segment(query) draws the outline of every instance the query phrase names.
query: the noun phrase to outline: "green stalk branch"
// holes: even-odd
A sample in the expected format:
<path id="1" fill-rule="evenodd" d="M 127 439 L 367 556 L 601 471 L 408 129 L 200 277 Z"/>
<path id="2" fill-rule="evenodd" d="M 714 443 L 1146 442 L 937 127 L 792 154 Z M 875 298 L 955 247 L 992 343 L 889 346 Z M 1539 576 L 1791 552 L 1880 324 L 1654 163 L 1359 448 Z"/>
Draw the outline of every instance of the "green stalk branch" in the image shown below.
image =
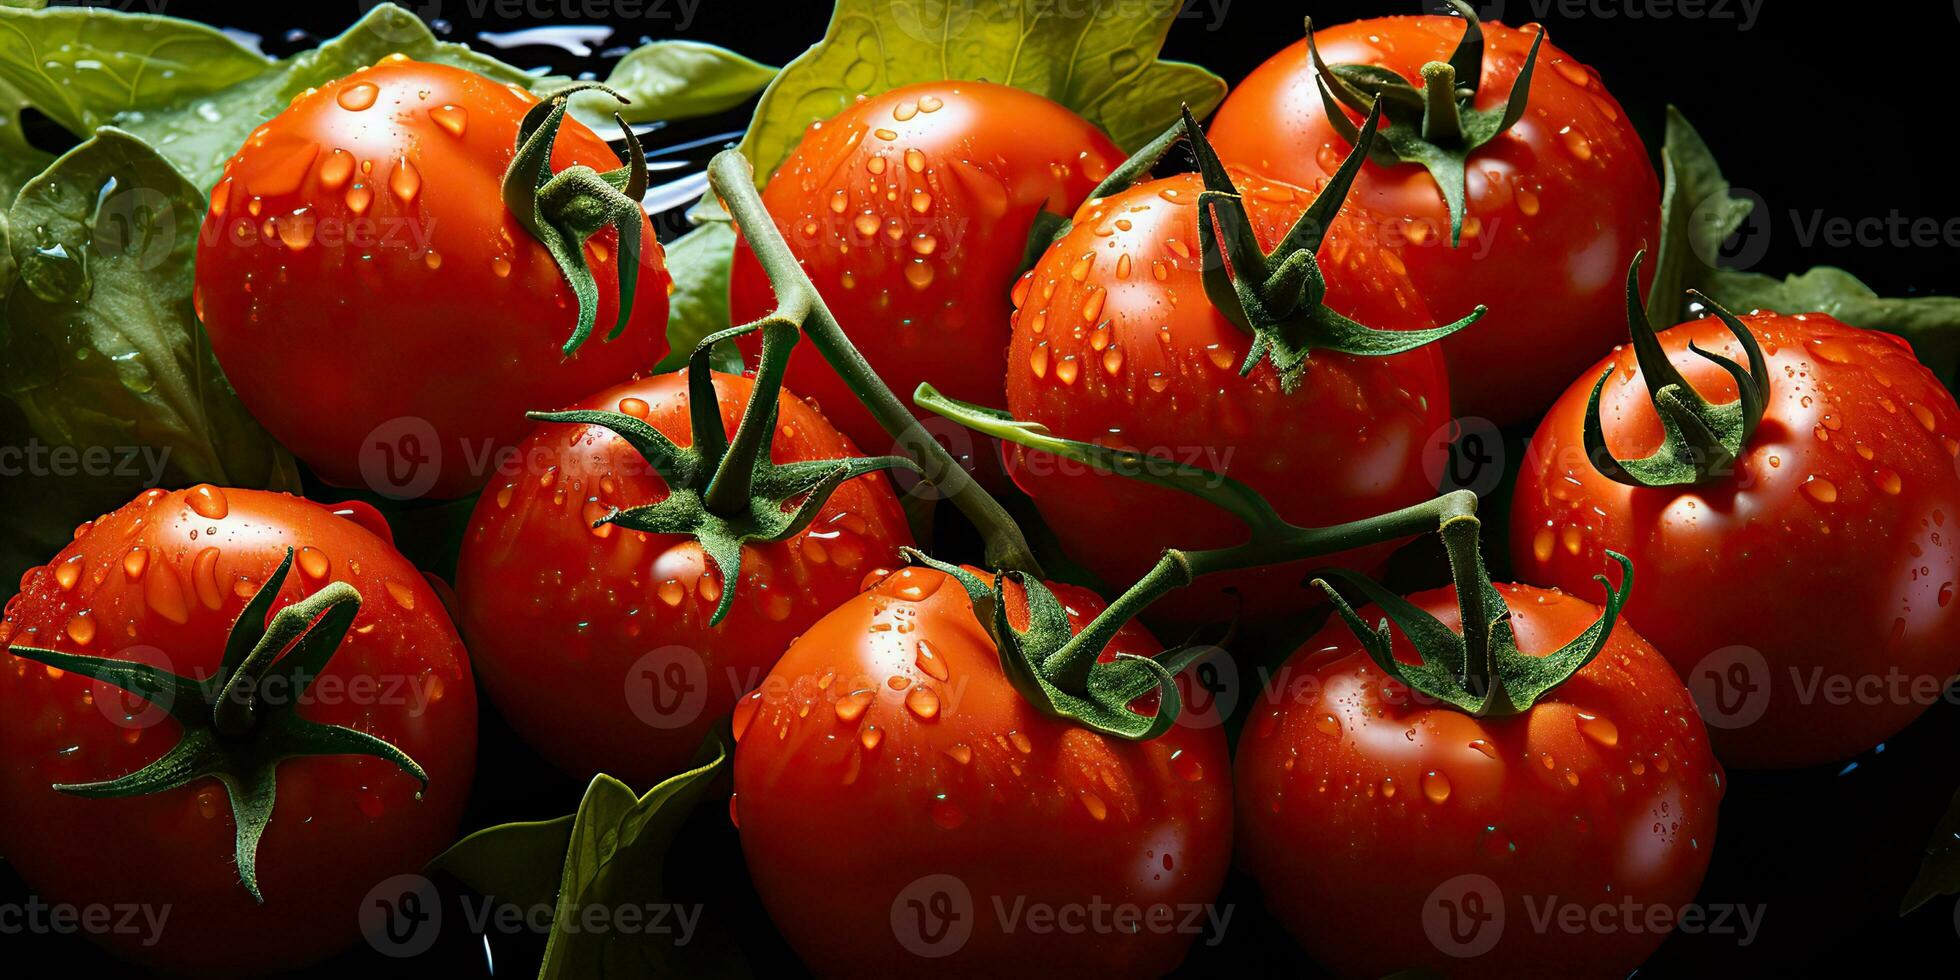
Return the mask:
<path id="1" fill-rule="evenodd" d="M 1478 500 L 1472 491 L 1460 490 L 1388 513 L 1358 521 L 1318 528 L 1301 527 L 1287 522 L 1254 490 L 1232 477 L 1158 457 L 1057 437 L 1038 423 L 1017 420 L 1006 413 L 948 398 L 928 385 L 920 385 L 913 399 L 923 408 L 1000 439 L 1053 454 L 1109 472 L 1187 493 L 1235 515 L 1251 532 L 1247 543 L 1227 548 L 1190 551 L 1167 549 L 1154 567 L 1107 606 L 1091 623 L 1046 658 L 1040 668 L 1050 676 L 1073 677 L 1087 669 L 1118 629 L 1162 595 L 1203 575 L 1331 555 L 1365 546 L 1437 531 L 1457 518 L 1474 517 Z"/>
<path id="2" fill-rule="evenodd" d="M 945 450 L 882 381 L 850 341 L 787 244 L 757 192 L 750 162 L 735 149 L 718 153 L 708 166 L 711 189 L 719 196 L 773 285 L 778 304 L 777 317 L 796 323 L 882 426 L 919 465 L 924 479 L 942 492 L 976 525 L 985 540 L 987 564 L 1039 576 L 1040 568 L 1020 529 L 1001 506 Z"/>

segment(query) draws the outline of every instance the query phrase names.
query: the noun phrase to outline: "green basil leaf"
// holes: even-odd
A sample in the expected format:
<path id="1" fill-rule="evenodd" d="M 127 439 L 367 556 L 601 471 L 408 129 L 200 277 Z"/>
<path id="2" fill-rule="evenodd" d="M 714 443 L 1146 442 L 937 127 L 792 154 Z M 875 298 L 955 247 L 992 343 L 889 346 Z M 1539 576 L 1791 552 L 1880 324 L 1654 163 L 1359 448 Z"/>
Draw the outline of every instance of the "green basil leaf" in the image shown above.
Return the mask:
<path id="1" fill-rule="evenodd" d="M 0 79 L 10 83 L 27 101 L 78 138 L 84 138 L 125 110 L 172 104 L 215 91 L 263 73 L 271 62 L 215 29 L 186 20 L 87 7 L 29 11 L 0 7 Z"/>
<path id="2" fill-rule="evenodd" d="M 109 449 L 52 445 L 38 438 L 16 404 L 0 397 L 0 580 L 16 583 L 27 569 L 47 561 L 72 539 L 73 529 L 82 522 L 120 506 L 153 484 L 167 458 L 158 450 L 143 448 L 116 452 Z"/>
<path id="3" fill-rule="evenodd" d="M 1769 310 L 1786 314 L 1825 313 L 1853 326 L 1895 334 L 1907 340 L 1923 363 L 1951 388 L 1960 378 L 1960 298 L 1944 296 L 1883 297 L 1848 272 L 1832 267 L 1818 267 L 1783 278 L 1717 266 L 1722 243 L 1748 219 L 1755 202 L 1734 196 L 1710 149 L 1679 111 L 1670 107 L 1662 156 L 1665 173 L 1660 251 L 1649 299 L 1651 308 L 1681 321 L 1688 313 L 1684 290 L 1694 287 L 1725 307 L 1738 310 Z"/>
<path id="4" fill-rule="evenodd" d="M 539 980 L 596 976 L 684 978 L 700 976 L 745 976 L 748 972 L 734 944 L 688 933 L 589 931 L 579 928 L 575 918 L 586 908 L 599 907 L 612 911 L 665 903 L 667 892 L 664 881 L 666 858 L 681 825 L 712 784 L 728 757 L 727 747 L 714 737 L 702 750 L 709 760 L 665 781 L 636 801 L 627 787 L 603 775 L 596 778 L 578 814 L 561 881 L 557 909 Z"/>
<path id="5" fill-rule="evenodd" d="M 22 189 L 10 212 L 11 250 L 19 272 L 6 301 L 5 334 L 0 336 L 0 389 L 14 399 L 37 434 L 54 444 L 79 447 L 150 447 L 168 452 L 165 482 L 298 489 L 297 473 L 290 456 L 260 429 L 225 382 L 192 309 L 193 257 L 205 202 L 202 195 L 141 139 L 106 126 L 91 139 L 65 154 Z"/>
<path id="6" fill-rule="evenodd" d="M 11 251 L 9 225 L 5 210 L 0 210 L 0 300 L 3 300 L 15 280 L 18 268 Z M 0 303 L 0 337 L 5 335 L 5 322 L 4 303 Z"/>
<path id="7" fill-rule="evenodd" d="M 1900 914 L 1904 916 L 1937 896 L 1960 894 L 1960 794 L 1956 794 L 1926 847 L 1921 867 L 1901 902 Z"/>
<path id="8" fill-rule="evenodd" d="M 667 264 L 676 286 L 669 298 L 670 306 L 668 329 L 670 352 L 655 368 L 656 372 L 676 370 L 683 366 L 702 338 L 730 326 L 728 286 L 735 235 L 732 224 L 724 221 L 707 221 L 666 246 Z"/>
<path id="9" fill-rule="evenodd" d="M 27 98 L 4 79 L 0 79 L 0 213 L 10 207 L 21 186 L 53 161 L 53 155 L 36 148 L 27 141 L 21 121 L 21 111 L 29 105 Z M 0 277 L 0 296 L 4 296 L 7 280 Z"/>
<path id="10" fill-rule="evenodd" d="M 283 110 L 296 96 L 398 52 L 412 59 L 461 67 L 500 81 L 529 88 L 555 81 L 533 77 L 460 44 L 440 41 L 420 19 L 392 4 L 381 4 L 339 36 L 310 51 L 262 67 L 260 71 L 226 87 L 177 103 L 123 113 L 115 124 L 149 142 L 202 191 L 214 186 L 225 164 L 257 127 Z"/>
<path id="11" fill-rule="evenodd" d="M 632 100 L 624 106 L 602 93 L 581 93 L 572 99 L 573 113 L 602 133 L 616 111 L 630 124 L 691 118 L 732 109 L 768 85 L 780 70 L 717 46 L 693 41 L 663 40 L 649 43 L 630 51 L 615 67 L 604 83 Z"/>
<path id="12" fill-rule="evenodd" d="M 1723 243 L 1747 218 L 1755 202 L 1730 196 L 1730 186 L 1706 143 L 1675 106 L 1668 106 L 1662 155 L 1663 184 L 1660 240 L 1647 305 L 1658 314 L 1669 310 L 1677 322 L 1686 312 L 1684 290 L 1703 280 L 1714 266 Z"/>
<path id="13" fill-rule="evenodd" d="M 573 831 L 574 817 L 570 815 L 550 820 L 504 824 L 479 830 L 450 847 L 429 865 L 429 870 L 447 872 L 481 895 L 493 897 L 503 903 L 525 909 L 554 903 Z"/>
<path id="14" fill-rule="evenodd" d="M 1184 103 L 1202 118 L 1224 98 L 1225 81 L 1196 65 L 1159 60 L 1159 50 L 1184 0 L 1090 0 L 1052 7 L 997 0 L 921 4 L 915 0 L 838 0 L 824 39 L 787 65 L 765 92 L 741 146 L 763 181 L 776 170 L 811 123 L 837 114 L 861 94 L 876 94 L 910 83 L 946 79 L 984 79 L 1033 91 L 1068 107 L 1098 125 L 1126 150 L 1137 149 L 1175 122 Z"/>
<path id="15" fill-rule="evenodd" d="M 579 922 L 589 909 L 619 910 L 668 904 L 664 875 L 667 855 L 680 828 L 729 758 L 726 743 L 711 735 L 696 766 L 666 780 L 641 797 L 611 775 L 597 775 L 589 785 L 575 814 L 548 821 L 506 824 L 478 831 L 433 861 L 431 869 L 451 873 L 475 890 L 525 910 L 546 904 L 554 910 L 540 978 L 603 976 L 687 977 L 703 975 L 736 976 L 748 974 L 738 950 L 717 930 L 679 935 L 651 930 L 584 930 Z M 698 907 L 685 923 L 691 931 L 703 926 Z"/>

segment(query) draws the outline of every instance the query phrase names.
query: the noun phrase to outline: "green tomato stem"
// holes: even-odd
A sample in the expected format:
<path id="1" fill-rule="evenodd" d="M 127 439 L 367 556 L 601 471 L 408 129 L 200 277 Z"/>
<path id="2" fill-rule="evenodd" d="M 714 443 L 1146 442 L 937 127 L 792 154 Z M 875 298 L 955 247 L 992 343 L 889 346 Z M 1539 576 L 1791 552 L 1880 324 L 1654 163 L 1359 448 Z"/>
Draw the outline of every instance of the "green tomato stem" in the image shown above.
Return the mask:
<path id="1" fill-rule="evenodd" d="M 907 454 L 919 464 L 924 479 L 945 494 L 979 530 L 985 542 L 986 562 L 992 567 L 1019 571 L 1038 577 L 1042 572 L 1023 533 L 1002 506 L 974 481 L 883 382 L 846 335 L 787 244 L 759 196 L 750 163 L 738 150 L 723 150 L 709 164 L 709 180 L 771 282 L 778 300 L 777 315 L 798 325 L 851 390 Z"/>
<path id="2" fill-rule="evenodd" d="M 1214 573 L 1320 557 L 1393 540 L 1437 531 L 1454 518 L 1475 515 L 1478 498 L 1470 490 L 1459 490 L 1402 509 L 1358 521 L 1318 528 L 1285 525 L 1281 530 L 1255 531 L 1253 540 L 1244 545 L 1198 551 L 1166 550 L 1154 567 L 1107 606 L 1077 636 L 1054 655 L 1049 668 L 1059 672 L 1084 672 L 1119 628 L 1167 592 L 1190 584 L 1196 578 Z M 1210 502 L 1222 499 L 1196 493 Z"/>

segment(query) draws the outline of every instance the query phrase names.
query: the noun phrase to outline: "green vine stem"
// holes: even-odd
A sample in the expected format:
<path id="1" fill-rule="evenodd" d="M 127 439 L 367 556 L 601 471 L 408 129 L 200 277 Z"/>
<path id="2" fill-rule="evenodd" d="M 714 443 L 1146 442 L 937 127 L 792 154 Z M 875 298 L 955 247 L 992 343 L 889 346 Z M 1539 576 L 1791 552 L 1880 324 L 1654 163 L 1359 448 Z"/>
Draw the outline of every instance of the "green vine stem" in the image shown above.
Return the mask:
<path id="1" fill-rule="evenodd" d="M 775 316 L 797 325 L 902 449 L 918 463 L 924 479 L 945 494 L 978 529 L 984 538 L 986 561 L 990 566 L 1040 576 L 1040 567 L 1022 532 L 1002 506 L 977 483 L 928 432 L 877 375 L 849 339 L 782 236 L 755 187 L 752 166 L 739 151 L 725 149 L 709 164 L 709 181 L 773 285 L 778 304 Z"/>
<path id="2" fill-rule="evenodd" d="M 1248 543 L 1227 548 L 1200 550 L 1167 549 L 1154 567 L 1107 606 L 1092 622 L 1047 659 L 1047 672 L 1066 677 L 1084 672 L 1119 628 L 1161 596 L 1204 575 L 1335 554 L 1360 547 L 1436 531 L 1454 519 L 1475 516 L 1478 499 L 1472 491 L 1460 490 L 1379 516 L 1327 527 L 1301 527 L 1287 522 L 1254 490 L 1231 477 L 1159 457 L 1056 437 L 1040 424 L 1018 420 L 1006 413 L 952 399 L 923 383 L 914 394 L 916 404 L 984 434 L 1134 479 L 1187 493 L 1232 513 L 1249 529 Z"/>

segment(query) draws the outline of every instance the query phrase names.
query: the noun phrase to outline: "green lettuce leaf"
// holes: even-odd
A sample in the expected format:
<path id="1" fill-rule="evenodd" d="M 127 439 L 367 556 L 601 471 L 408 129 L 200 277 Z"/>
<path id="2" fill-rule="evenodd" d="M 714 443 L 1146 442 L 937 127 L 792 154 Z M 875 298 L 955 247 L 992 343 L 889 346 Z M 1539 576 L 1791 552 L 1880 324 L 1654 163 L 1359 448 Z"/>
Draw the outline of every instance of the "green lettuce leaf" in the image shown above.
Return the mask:
<path id="1" fill-rule="evenodd" d="M 666 251 L 668 268 L 676 285 L 671 297 L 668 330 L 670 352 L 655 368 L 656 372 L 676 370 L 683 366 L 694 349 L 706 335 L 728 328 L 730 319 L 728 286 L 733 249 L 736 236 L 731 222 L 708 220 L 669 244 Z"/>
<path id="2" fill-rule="evenodd" d="M 20 187 L 52 162 L 53 155 L 36 148 L 27 141 L 21 121 L 21 111 L 29 105 L 26 97 L 5 80 L 0 80 L 0 213 L 10 207 Z M 5 294 L 6 280 L 0 280 L 0 296 Z"/>
<path id="3" fill-rule="evenodd" d="M 787 65 L 765 92 L 741 146 L 763 181 L 777 169 L 811 123 L 837 114 L 861 94 L 873 95 L 908 84 L 943 79 L 982 79 L 1015 86 L 1049 97 L 1095 123 L 1127 150 L 1137 149 L 1175 122 L 1184 103 L 1202 118 L 1225 97 L 1225 81 L 1196 65 L 1159 60 L 1159 50 L 1184 0 L 1084 0 L 1074 5 L 1032 5 L 1014 0 L 968 0 L 956 3 L 921 3 L 916 0 L 838 0 L 824 39 Z"/>
<path id="4" fill-rule="evenodd" d="M 1938 824 L 1924 852 L 1921 867 L 1901 902 L 1900 915 L 1906 915 L 1937 896 L 1960 894 L 1960 794 L 1956 794 Z"/>
<path id="5" fill-rule="evenodd" d="M 617 112 L 631 124 L 699 117 L 734 108 L 768 85 L 780 70 L 717 46 L 693 41 L 663 40 L 648 43 L 628 53 L 614 68 L 604 83 L 632 100 L 623 106 L 601 93 L 582 93 L 572 98 L 573 113 L 601 133 L 610 131 L 612 113 Z"/>
<path id="6" fill-rule="evenodd" d="M 262 73 L 271 62 L 215 29 L 182 19 L 85 7 L 28 11 L 0 7 L 0 79 L 12 85 L 27 101 L 78 138 L 84 138 L 125 110 L 177 103 L 224 88 Z"/>
<path id="7" fill-rule="evenodd" d="M 192 264 L 205 198 L 140 138 L 107 126 L 23 187 L 8 216 L 17 279 L 6 300 L 5 334 L 0 334 L 0 388 L 16 402 L 35 433 L 52 444 L 78 447 L 153 448 L 169 453 L 161 482 L 297 489 L 297 475 L 291 458 L 260 429 L 225 382 L 191 308 Z"/>
<path id="8" fill-rule="evenodd" d="M 417 60 L 447 64 L 473 71 L 499 81 L 530 87 L 547 85 L 555 80 L 538 79 L 460 44 L 441 41 L 415 16 L 390 3 L 378 6 L 341 35 L 312 50 L 266 66 L 233 84 L 189 99 L 127 111 L 117 116 L 116 125 L 149 142 L 197 187 L 207 192 L 216 182 L 224 164 L 257 127 L 283 110 L 296 96 L 397 52 Z"/>
<path id="9" fill-rule="evenodd" d="M 582 930 L 577 923 L 583 909 L 665 904 L 668 893 L 664 878 L 668 852 L 685 819 L 704 796 L 728 758 L 727 747 L 713 735 L 703 749 L 704 762 L 664 781 L 642 797 L 618 780 L 603 774 L 594 778 L 574 815 L 547 821 L 507 824 L 476 832 L 436 859 L 430 868 L 452 874 L 478 892 L 523 909 L 549 903 L 556 908 L 539 978 L 746 976 L 749 972 L 737 947 L 723 934 L 710 927 L 680 943 L 672 933 Z"/>
<path id="10" fill-rule="evenodd" d="M 1782 278 L 1719 266 L 1722 243 L 1748 220 L 1755 202 L 1734 196 L 1707 144 L 1678 110 L 1669 107 L 1663 151 L 1664 182 L 1661 242 L 1654 281 L 1649 294 L 1650 308 L 1679 322 L 1691 314 L 1683 291 L 1694 287 L 1725 307 L 1738 310 L 1769 310 L 1787 314 L 1824 313 L 1854 326 L 1896 334 L 1911 343 L 1918 358 L 1951 388 L 1960 378 L 1960 298 L 1946 296 L 1882 297 L 1847 271 L 1825 265 Z"/>

